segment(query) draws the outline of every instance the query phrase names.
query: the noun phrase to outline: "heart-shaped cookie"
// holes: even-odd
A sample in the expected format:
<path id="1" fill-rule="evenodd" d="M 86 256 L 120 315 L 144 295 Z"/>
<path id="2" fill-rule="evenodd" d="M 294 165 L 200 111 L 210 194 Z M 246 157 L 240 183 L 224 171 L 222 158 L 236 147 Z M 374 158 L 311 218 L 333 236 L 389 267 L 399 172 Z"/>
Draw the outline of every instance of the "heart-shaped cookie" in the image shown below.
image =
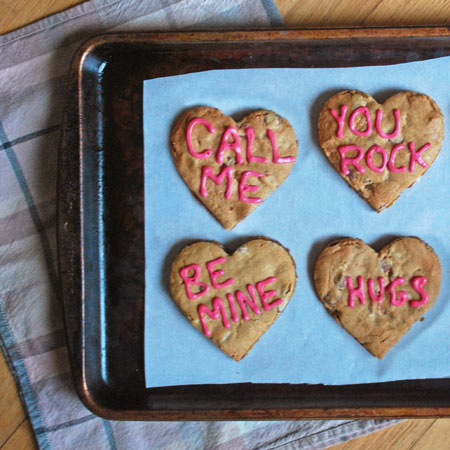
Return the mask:
<path id="1" fill-rule="evenodd" d="M 402 92 L 391 97 L 381 106 L 370 95 L 359 91 L 350 90 L 338 93 L 328 100 L 321 111 L 318 124 L 320 144 L 331 163 L 352 188 L 374 208 L 379 212 L 391 206 L 405 189 L 412 186 L 426 171 L 434 161 L 440 150 L 444 134 L 444 119 L 439 107 L 431 98 L 423 94 L 409 91 Z"/>
<path id="2" fill-rule="evenodd" d="M 221 223 L 226 228 L 230 230 L 249 214 L 283 183 L 293 168 L 298 152 L 298 145 L 295 132 L 288 121 L 273 111 L 259 110 L 252 112 L 237 123 L 230 117 L 225 115 L 218 109 L 205 106 L 200 106 L 186 112 L 177 121 L 172 131 L 171 140 L 172 152 L 176 167 L 190 189 Z"/>
<path id="3" fill-rule="evenodd" d="M 442 273 L 439 259 L 431 247 L 415 236 L 393 240 L 378 253 L 359 239 L 347 238 L 332 242 L 320 254 L 316 262 L 314 272 L 314 282 L 318 296 L 331 315 L 372 354 L 381 359 L 435 303 L 439 294 Z"/>
<path id="4" fill-rule="evenodd" d="M 172 297 L 194 326 L 227 354 L 237 361 L 246 356 L 253 346 L 281 314 L 294 294 L 296 283 L 295 262 L 287 250 L 275 241 L 265 238 L 257 238 L 246 243 L 230 255 L 216 242 L 198 242 L 184 248 L 177 256 L 172 266 L 170 278 L 170 286 Z"/>

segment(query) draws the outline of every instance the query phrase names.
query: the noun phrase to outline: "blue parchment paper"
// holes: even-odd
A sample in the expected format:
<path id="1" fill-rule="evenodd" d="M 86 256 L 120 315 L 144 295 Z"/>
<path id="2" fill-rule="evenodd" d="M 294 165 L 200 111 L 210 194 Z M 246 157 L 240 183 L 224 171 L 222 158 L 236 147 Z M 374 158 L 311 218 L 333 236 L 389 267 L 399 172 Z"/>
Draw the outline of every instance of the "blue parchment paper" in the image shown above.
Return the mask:
<path id="1" fill-rule="evenodd" d="M 149 80 L 144 83 L 146 289 L 145 318 L 145 366 L 147 387 L 190 384 L 253 382 L 276 383 L 349 384 L 450 376 L 449 232 L 450 110 L 449 57 L 429 61 L 390 66 L 332 69 L 258 69 L 213 71 Z M 419 236 L 436 250 L 443 267 L 443 278 L 440 297 L 435 307 L 380 361 L 371 355 L 328 314 L 315 294 L 311 273 L 315 259 L 322 248 L 332 238 L 350 236 L 362 239 L 377 250 L 397 236 Z M 298 280 L 296 292 L 283 314 L 239 364 L 227 356 L 191 325 L 172 300 L 169 291 L 169 268 L 178 251 L 193 240 L 217 240 L 233 250 L 250 238 L 261 235 L 278 240 L 291 251 L 297 266 Z M 446 119 L 446 135 L 442 149 L 434 164 L 413 188 L 406 190 L 392 207 L 379 214 L 355 193 L 331 166 L 319 146 L 317 128 L 318 115 L 325 101 L 343 89 L 358 89 L 373 95 L 380 103 L 399 91 L 414 90 L 431 96 L 439 105 Z M 245 112 L 260 108 L 275 110 L 291 122 L 299 139 L 299 155 L 293 170 L 283 185 L 231 232 L 225 230 L 193 195 L 177 172 L 170 153 L 169 142 L 172 125 L 182 111 L 199 105 L 215 106 L 227 114 L 241 117 Z"/>

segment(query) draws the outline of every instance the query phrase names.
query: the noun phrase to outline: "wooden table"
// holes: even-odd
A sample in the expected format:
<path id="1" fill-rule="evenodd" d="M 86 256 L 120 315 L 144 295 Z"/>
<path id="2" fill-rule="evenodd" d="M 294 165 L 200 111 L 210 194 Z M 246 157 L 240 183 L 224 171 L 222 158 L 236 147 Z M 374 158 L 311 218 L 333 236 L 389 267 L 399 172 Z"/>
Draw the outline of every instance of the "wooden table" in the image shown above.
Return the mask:
<path id="1" fill-rule="evenodd" d="M 291 0 L 275 0 L 281 14 L 287 26 L 299 28 L 304 27 L 349 26 L 425 25 L 450 25 L 450 0 Z M 396 450 L 427 449 L 445 449 L 450 447 L 450 419 L 416 419 L 405 421 L 391 428 L 333 447 L 334 450 L 352 450 L 363 449 L 367 450 L 392 449 Z M 0 449 L 4 450 L 37 448 L 30 425 L 20 401 L 14 380 L 3 355 L 0 352 Z M 0 33 L 8 32 L 42 18 L 80 3 L 80 0 L 2 0 L 0 4 Z"/>

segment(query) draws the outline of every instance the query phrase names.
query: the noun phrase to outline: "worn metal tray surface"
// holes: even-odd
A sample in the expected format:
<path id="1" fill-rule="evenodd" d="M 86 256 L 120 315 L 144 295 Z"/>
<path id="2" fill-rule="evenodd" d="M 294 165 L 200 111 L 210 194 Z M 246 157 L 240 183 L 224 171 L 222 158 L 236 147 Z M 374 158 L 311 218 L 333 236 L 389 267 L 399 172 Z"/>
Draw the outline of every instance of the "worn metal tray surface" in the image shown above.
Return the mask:
<path id="1" fill-rule="evenodd" d="M 144 197 L 142 103 L 142 81 L 147 79 L 212 69 L 280 67 L 329 67 L 388 64 L 421 60 L 450 55 L 450 32 L 448 28 L 410 28 L 404 29 L 308 30 L 232 32 L 136 33 L 102 35 L 86 43 L 74 59 L 69 82 L 60 152 L 58 192 L 58 231 L 59 267 L 68 343 L 75 384 L 84 403 L 98 415 L 112 419 L 197 420 L 439 416 L 450 415 L 450 379 L 417 380 L 349 386 L 247 384 L 184 386 L 146 389 L 144 379 Z"/>

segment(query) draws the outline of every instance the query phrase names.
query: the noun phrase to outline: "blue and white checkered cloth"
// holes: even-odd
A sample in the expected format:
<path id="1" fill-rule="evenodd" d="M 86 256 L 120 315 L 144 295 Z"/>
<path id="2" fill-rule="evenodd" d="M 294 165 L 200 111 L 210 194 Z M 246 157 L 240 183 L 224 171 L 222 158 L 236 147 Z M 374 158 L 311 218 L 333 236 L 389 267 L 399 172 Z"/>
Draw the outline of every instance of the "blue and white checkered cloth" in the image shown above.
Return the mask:
<path id="1" fill-rule="evenodd" d="M 0 260 L 0 343 L 16 379 L 39 446 L 44 449 L 203 449 L 322 449 L 390 425 L 395 421 L 298 421 L 276 422 L 110 422 L 97 417 L 84 407 L 74 390 L 65 343 L 62 316 L 56 296 L 57 288 L 55 222 L 55 204 L 58 142 L 63 99 L 69 62 L 75 50 L 88 36 L 111 30 L 173 30 L 187 28 L 266 27 L 282 25 L 282 20 L 273 0 L 159 0 L 149 1 L 127 0 L 93 0 L 0 37 Z"/>

